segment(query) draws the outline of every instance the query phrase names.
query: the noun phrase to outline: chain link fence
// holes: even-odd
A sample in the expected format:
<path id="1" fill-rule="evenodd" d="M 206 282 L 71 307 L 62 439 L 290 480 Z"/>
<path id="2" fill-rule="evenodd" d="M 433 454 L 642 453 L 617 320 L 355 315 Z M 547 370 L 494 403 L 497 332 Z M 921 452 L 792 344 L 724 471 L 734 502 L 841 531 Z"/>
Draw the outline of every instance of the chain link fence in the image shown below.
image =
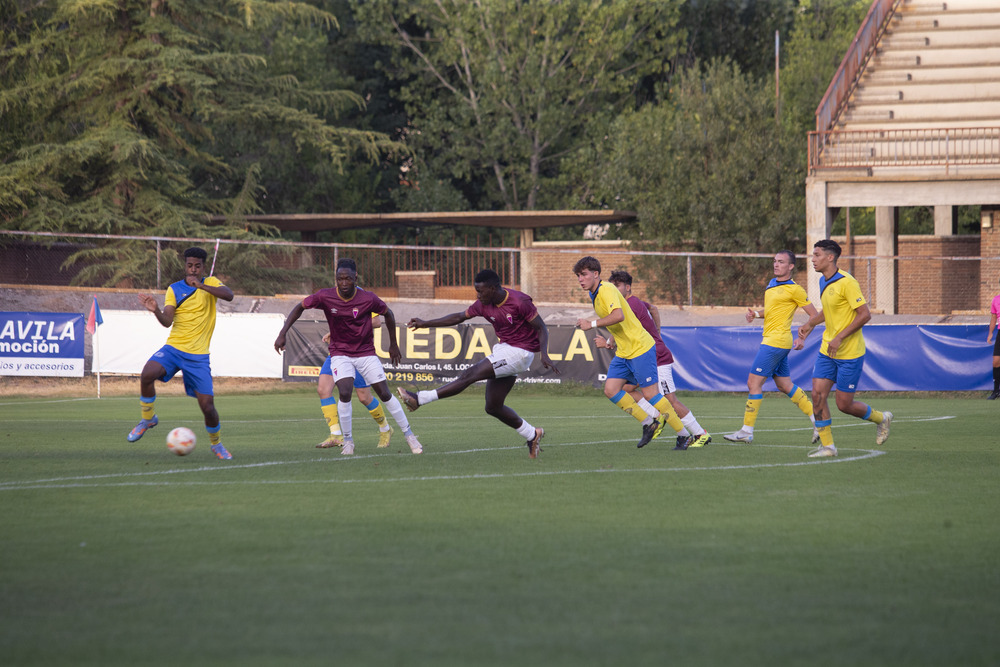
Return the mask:
<path id="1" fill-rule="evenodd" d="M 521 255 L 534 249 L 311 243 L 164 238 L 86 234 L 60 235 L 0 230 L 0 284 L 11 285 L 92 287 L 160 291 L 183 275 L 183 249 L 197 245 L 208 251 L 210 269 L 239 295 L 258 296 L 308 293 L 332 285 L 338 259 L 352 257 L 359 266 L 359 283 L 387 298 L 398 296 L 402 272 L 432 271 L 436 296 L 448 299 L 449 289 L 462 290 L 460 298 L 466 298 L 476 273 L 484 267 L 497 271 L 505 285 L 522 286 Z M 938 315 L 966 311 L 982 311 L 1000 276 L 1000 258 L 921 256 L 884 257 L 844 255 L 838 265 L 856 277 L 873 311 L 900 314 Z M 743 306 L 762 303 L 764 288 L 772 275 L 772 255 L 753 253 L 618 252 L 613 253 L 605 274 L 616 268 L 628 268 L 639 282 L 638 295 L 656 303 L 693 306 Z M 578 285 L 566 274 L 564 297 L 543 300 L 574 302 L 581 300 Z M 798 281 L 805 285 L 809 258 L 799 257 L 796 264 Z M 587 252 L 577 243 L 580 257 Z"/>

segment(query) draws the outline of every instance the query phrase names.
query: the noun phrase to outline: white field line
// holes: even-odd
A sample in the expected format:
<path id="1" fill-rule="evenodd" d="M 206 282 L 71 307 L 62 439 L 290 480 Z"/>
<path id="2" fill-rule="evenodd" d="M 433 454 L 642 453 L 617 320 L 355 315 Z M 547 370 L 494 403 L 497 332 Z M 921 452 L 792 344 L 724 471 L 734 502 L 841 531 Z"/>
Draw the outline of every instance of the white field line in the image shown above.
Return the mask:
<path id="1" fill-rule="evenodd" d="M 0 491 L 97 487 L 228 485 L 311 484 L 343 484 L 486 479 L 601 473 L 615 473 L 720 471 L 803 466 L 856 462 L 884 455 L 886 451 L 865 449 L 851 450 L 841 448 L 839 452 L 858 451 L 858 455 L 782 463 L 766 463 L 737 465 L 666 467 L 549 471 L 510 473 L 400 477 L 381 479 L 280 480 L 196 481 L 137 481 L 142 478 L 184 474 L 221 472 L 237 470 L 301 464 L 332 463 L 347 464 L 352 461 L 361 461 L 384 457 L 385 454 L 343 456 L 240 464 L 208 466 L 145 472 L 115 473 L 48 478 L 0 483 Z M 480 448 L 443 452 L 425 452 L 420 458 L 497 452 L 505 450 L 520 450 L 524 447 L 520 446 Z M 632 438 L 621 440 L 584 441 L 567 443 L 547 443 L 545 447 L 566 447 L 633 442 Z M 805 449 L 801 446 L 783 445 L 748 445 L 724 442 L 715 443 L 711 446 Z M 936 421 L 954 419 L 954 415 L 929 417 L 908 418 L 904 421 Z M 808 429 L 760 429 L 759 432 L 812 430 Z M 838 427 L 870 426 L 865 422 L 838 425 Z M 115 479 L 135 480 L 110 483 L 87 483 Z M 259 421 L 284 421 L 280 420 L 254 420 Z"/>

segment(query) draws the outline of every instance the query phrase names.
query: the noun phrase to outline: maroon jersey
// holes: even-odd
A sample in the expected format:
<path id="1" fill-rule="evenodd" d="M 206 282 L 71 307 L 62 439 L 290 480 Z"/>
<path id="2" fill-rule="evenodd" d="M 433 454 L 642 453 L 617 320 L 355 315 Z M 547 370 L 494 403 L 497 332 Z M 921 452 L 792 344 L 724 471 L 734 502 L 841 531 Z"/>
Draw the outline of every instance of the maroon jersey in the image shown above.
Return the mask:
<path id="1" fill-rule="evenodd" d="M 672 364 L 674 360 L 672 354 L 663 341 L 659 331 L 657 329 L 649 311 L 649 304 L 634 296 L 629 296 L 627 301 L 639 321 L 643 327 L 654 339 L 657 359 L 657 366 Z"/>
<path id="2" fill-rule="evenodd" d="M 540 352 L 540 346 L 537 331 L 529 324 L 538 314 L 530 296 L 524 293 L 506 287 L 506 297 L 499 305 L 484 305 L 477 300 L 465 312 L 467 317 L 481 316 L 491 323 L 500 342 L 531 352 Z"/>
<path id="3" fill-rule="evenodd" d="M 332 356 L 360 357 L 375 355 L 372 321 L 372 313 L 383 315 L 389 308 L 377 295 L 358 288 L 349 300 L 342 299 L 336 288 L 326 288 L 303 299 L 303 307 L 309 309 L 322 309 L 328 322 L 331 336 L 328 353 Z"/>

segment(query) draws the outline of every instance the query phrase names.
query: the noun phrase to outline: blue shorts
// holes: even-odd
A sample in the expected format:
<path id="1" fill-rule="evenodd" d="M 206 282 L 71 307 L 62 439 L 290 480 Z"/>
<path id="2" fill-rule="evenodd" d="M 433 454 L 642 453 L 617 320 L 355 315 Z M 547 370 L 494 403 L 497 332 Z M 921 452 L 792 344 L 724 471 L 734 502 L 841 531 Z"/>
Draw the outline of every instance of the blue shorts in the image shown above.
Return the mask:
<path id="1" fill-rule="evenodd" d="M 354 388 L 367 388 L 369 386 L 361 374 L 356 369 L 354 383 Z M 331 357 L 328 355 L 320 371 L 320 375 L 332 375 L 332 370 Z"/>
<path id="2" fill-rule="evenodd" d="M 615 356 L 610 363 L 607 375 L 608 379 L 624 379 L 626 383 L 635 385 L 641 388 L 658 384 L 658 370 L 656 362 L 656 351 L 654 346 L 646 352 L 630 359 Z"/>
<path id="3" fill-rule="evenodd" d="M 194 397 L 198 394 L 214 396 L 212 376 L 210 365 L 209 354 L 193 354 L 181 352 L 172 346 L 164 345 L 149 359 L 158 363 L 163 367 L 164 371 L 159 380 L 166 383 L 175 376 L 178 371 L 182 371 L 185 390 L 188 396 Z"/>
<path id="4" fill-rule="evenodd" d="M 827 379 L 834 381 L 838 391 L 849 393 L 855 393 L 864 367 L 864 355 L 851 359 L 834 359 L 820 352 L 814 366 L 813 377 Z"/>
<path id="5" fill-rule="evenodd" d="M 787 358 L 790 351 L 790 349 L 776 347 L 762 344 L 760 347 L 750 370 L 751 374 L 762 376 L 766 378 L 779 377 L 790 377 L 790 370 Z"/>

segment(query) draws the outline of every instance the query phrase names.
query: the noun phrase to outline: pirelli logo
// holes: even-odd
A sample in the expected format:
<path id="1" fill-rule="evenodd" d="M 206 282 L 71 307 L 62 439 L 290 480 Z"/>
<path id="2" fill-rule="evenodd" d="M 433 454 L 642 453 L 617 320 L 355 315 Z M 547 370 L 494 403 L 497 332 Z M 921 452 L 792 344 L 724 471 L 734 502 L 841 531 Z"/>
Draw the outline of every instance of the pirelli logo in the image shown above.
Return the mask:
<path id="1" fill-rule="evenodd" d="M 320 370 L 320 366 L 297 366 L 293 365 L 288 367 L 288 375 L 295 377 L 318 377 Z"/>

